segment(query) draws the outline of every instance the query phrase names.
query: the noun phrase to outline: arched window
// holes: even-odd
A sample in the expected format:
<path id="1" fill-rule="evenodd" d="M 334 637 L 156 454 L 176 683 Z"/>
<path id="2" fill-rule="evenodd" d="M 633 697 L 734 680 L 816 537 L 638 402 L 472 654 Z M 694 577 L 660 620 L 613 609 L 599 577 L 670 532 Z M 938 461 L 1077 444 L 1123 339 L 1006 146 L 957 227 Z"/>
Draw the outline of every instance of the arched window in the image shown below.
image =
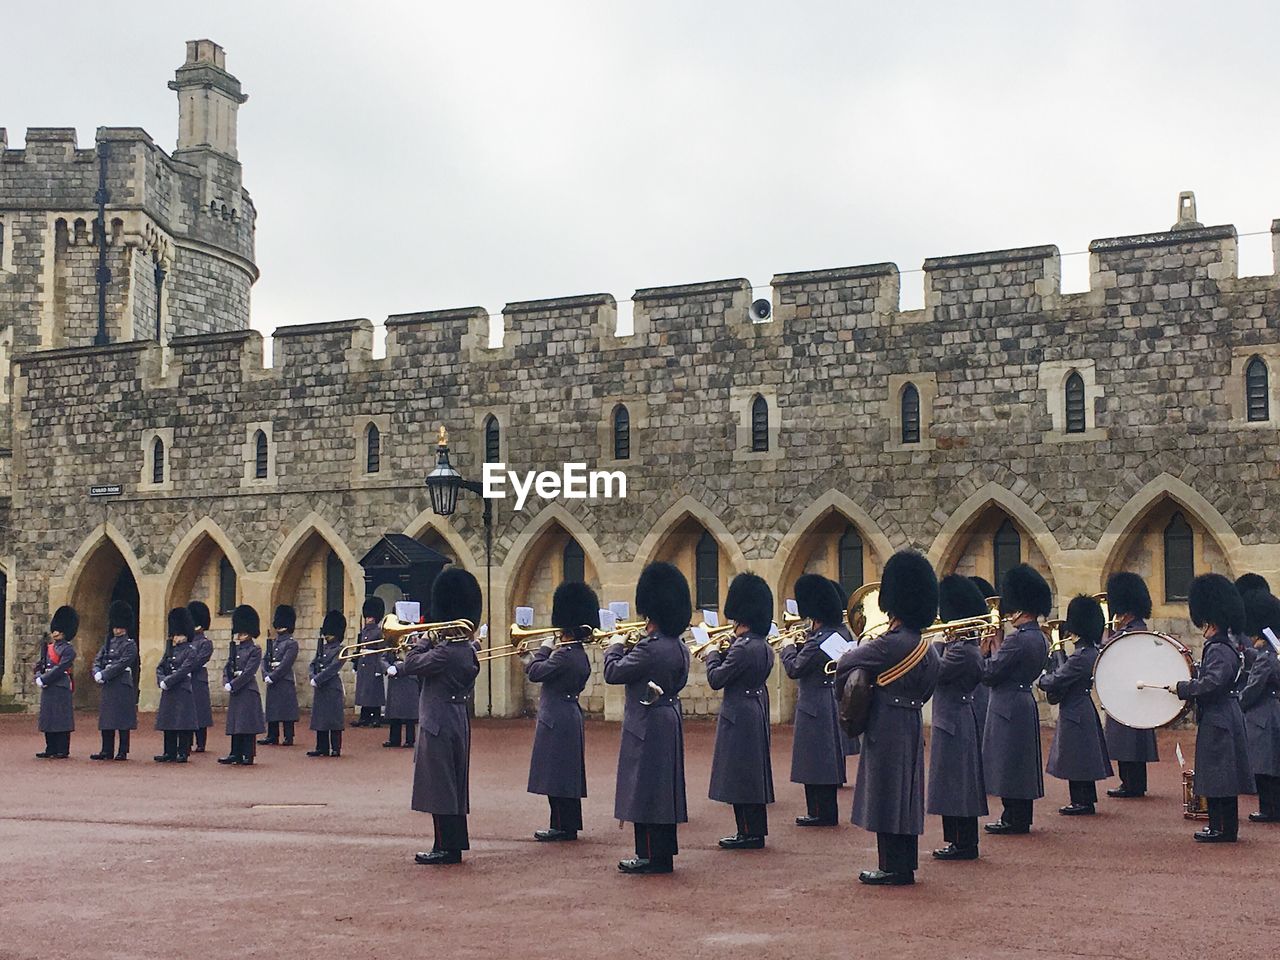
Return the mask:
<path id="1" fill-rule="evenodd" d="M 768 404 L 764 397 L 757 394 L 752 403 L 751 412 L 751 420 L 752 452 L 764 452 L 769 450 L 769 415 Z"/>
<path id="2" fill-rule="evenodd" d="M 1085 433 L 1086 422 L 1085 391 L 1083 379 L 1078 372 L 1072 372 L 1065 382 L 1065 395 L 1066 433 Z"/>
<path id="3" fill-rule="evenodd" d="M 918 390 L 914 384 L 908 383 L 903 389 L 901 397 L 901 444 L 915 444 L 920 442 L 921 435 L 920 422 L 920 399 Z"/>
<path id="4" fill-rule="evenodd" d="M 335 551 L 331 549 L 326 557 L 325 574 L 325 604 L 326 610 L 337 610 L 345 613 L 345 571 L 342 561 Z"/>
<path id="5" fill-rule="evenodd" d="M 266 479 L 268 475 L 269 460 L 268 455 L 268 441 L 264 431 L 258 430 L 255 435 L 255 479 Z"/>
<path id="6" fill-rule="evenodd" d="M 483 428 L 484 438 L 485 463 L 497 463 L 501 461 L 500 448 L 500 426 L 496 416 L 490 415 L 485 419 Z"/>
<path id="7" fill-rule="evenodd" d="M 218 599 L 217 608 L 219 614 L 230 614 L 235 608 L 237 604 L 237 577 L 234 567 L 225 555 L 220 559 L 218 571 Z"/>
<path id="8" fill-rule="evenodd" d="M 1177 512 L 1171 518 L 1164 531 L 1163 540 L 1165 576 L 1165 598 L 1167 602 L 1187 600 L 1189 588 L 1194 576 L 1194 536 L 1192 528 L 1181 513 Z"/>
<path id="9" fill-rule="evenodd" d="M 585 582 L 585 552 L 575 539 L 570 538 L 563 549 L 562 558 L 562 582 Z"/>
<path id="10" fill-rule="evenodd" d="M 838 541 L 838 575 L 840 584 L 847 596 L 863 584 L 863 542 L 856 528 L 852 525 L 848 525 Z"/>
<path id="11" fill-rule="evenodd" d="M 997 591 L 1007 571 L 1022 562 L 1020 534 L 1010 519 L 1006 518 L 995 533 L 993 540 L 994 578 Z"/>
<path id="12" fill-rule="evenodd" d="M 1251 422 L 1267 421 L 1269 419 L 1268 372 L 1266 365 L 1261 357 L 1255 356 L 1248 363 L 1245 376 L 1246 386 L 1247 420 Z"/>
<path id="13" fill-rule="evenodd" d="M 719 566 L 719 546 L 710 532 L 704 531 L 695 548 L 695 606 L 699 609 L 718 610 Z"/>
<path id="14" fill-rule="evenodd" d="M 614 460 L 626 460 L 630 458 L 630 421 L 629 412 L 625 405 L 619 403 L 613 410 L 613 436 Z"/>
<path id="15" fill-rule="evenodd" d="M 366 473 L 373 474 L 380 472 L 381 449 L 379 428 L 374 424 L 370 424 L 367 431 L 366 440 Z"/>
<path id="16" fill-rule="evenodd" d="M 158 436 L 153 440 L 152 449 L 152 483 L 158 485 L 163 484 L 165 479 L 165 448 L 163 440 Z"/>

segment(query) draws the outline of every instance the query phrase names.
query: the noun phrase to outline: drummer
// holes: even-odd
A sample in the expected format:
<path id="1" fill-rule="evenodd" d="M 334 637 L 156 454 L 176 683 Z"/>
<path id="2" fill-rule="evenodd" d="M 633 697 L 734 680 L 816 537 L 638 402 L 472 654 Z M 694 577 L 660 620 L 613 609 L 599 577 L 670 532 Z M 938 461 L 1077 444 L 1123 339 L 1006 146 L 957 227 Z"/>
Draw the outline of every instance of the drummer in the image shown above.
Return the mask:
<path id="1" fill-rule="evenodd" d="M 1116 762 L 1120 779 L 1120 787 L 1107 790 L 1107 796 L 1114 798 L 1142 798 L 1147 792 L 1147 764 L 1158 762 L 1159 756 L 1155 730 L 1130 728 L 1108 715 L 1105 724 L 1106 745 L 1111 759 Z M 1151 614 L 1152 602 L 1148 588 L 1140 576 L 1128 571 L 1112 574 L 1106 584 L 1106 596 L 1112 622 L 1109 640 L 1130 633 L 1148 630 L 1146 619 Z"/>

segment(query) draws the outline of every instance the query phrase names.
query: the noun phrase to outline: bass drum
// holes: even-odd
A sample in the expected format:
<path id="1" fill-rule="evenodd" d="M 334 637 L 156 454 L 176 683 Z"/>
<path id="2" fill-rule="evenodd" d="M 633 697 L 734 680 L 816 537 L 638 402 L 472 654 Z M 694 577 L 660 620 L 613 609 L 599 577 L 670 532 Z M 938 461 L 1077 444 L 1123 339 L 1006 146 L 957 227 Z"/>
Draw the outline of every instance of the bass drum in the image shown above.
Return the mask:
<path id="1" fill-rule="evenodd" d="M 1173 723 L 1186 711 L 1188 704 L 1163 687 L 1192 679 L 1194 662 L 1190 652 L 1180 641 L 1168 635 L 1144 631 L 1121 634 L 1102 647 L 1094 668 L 1094 686 L 1101 704 L 1108 715 L 1126 726 L 1137 729 L 1153 729 Z"/>

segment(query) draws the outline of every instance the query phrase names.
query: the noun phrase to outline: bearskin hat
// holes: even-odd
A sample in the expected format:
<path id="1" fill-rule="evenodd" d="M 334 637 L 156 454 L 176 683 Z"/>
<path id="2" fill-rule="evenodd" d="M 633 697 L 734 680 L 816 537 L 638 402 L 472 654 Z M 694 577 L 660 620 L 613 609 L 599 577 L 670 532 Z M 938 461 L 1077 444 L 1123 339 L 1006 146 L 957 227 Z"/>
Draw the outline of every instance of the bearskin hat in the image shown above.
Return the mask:
<path id="1" fill-rule="evenodd" d="M 362 608 L 362 617 L 367 618 L 372 618 L 380 621 L 385 615 L 386 611 L 385 602 L 379 596 L 369 596 L 364 600 Z"/>
<path id="2" fill-rule="evenodd" d="M 927 559 L 917 551 L 903 550 L 890 557 L 883 568 L 878 598 L 881 611 L 912 629 L 921 630 L 934 622 L 938 611 L 939 587 L 935 572 Z"/>
<path id="3" fill-rule="evenodd" d="M 1152 602 L 1149 590 L 1142 578 L 1136 573 L 1124 571 L 1112 574 L 1107 580 L 1106 589 L 1108 608 L 1112 615 L 1129 615 L 1145 621 L 1151 616 Z"/>
<path id="4" fill-rule="evenodd" d="M 664 562 L 656 562 L 649 565 L 642 571 L 636 586 L 635 605 L 638 613 L 657 624 L 662 633 L 669 636 L 677 636 L 687 629 L 692 617 L 692 605 L 687 581 L 682 573 L 672 564 Z"/>
<path id="5" fill-rule="evenodd" d="M 75 638 L 79 627 L 79 615 L 73 606 L 65 605 L 58 608 L 54 613 L 50 622 L 50 633 L 59 632 L 63 634 L 65 639 L 69 641 Z"/>
<path id="6" fill-rule="evenodd" d="M 292 606 L 284 604 L 276 606 L 272 621 L 273 628 L 291 632 L 296 628 L 296 611 Z"/>
<path id="7" fill-rule="evenodd" d="M 1106 619 L 1099 601 L 1088 595 L 1078 595 L 1070 601 L 1064 626 L 1066 631 L 1079 639 L 1083 643 L 1095 646 L 1100 643 L 1106 623 Z"/>
<path id="8" fill-rule="evenodd" d="M 828 581 L 835 590 L 840 606 L 842 613 L 847 611 L 849 600 L 849 595 L 837 580 L 828 578 Z"/>
<path id="9" fill-rule="evenodd" d="M 1260 590 L 1269 594 L 1271 592 L 1269 582 L 1259 574 L 1249 572 L 1244 574 L 1235 581 L 1236 588 L 1243 598 L 1246 593 Z"/>
<path id="10" fill-rule="evenodd" d="M 109 629 L 118 629 L 132 630 L 134 621 L 134 611 L 131 605 L 123 601 L 116 601 L 111 604 L 109 609 L 108 624 Z"/>
<path id="11" fill-rule="evenodd" d="M 259 637 L 261 632 L 259 615 L 255 608 L 246 604 L 235 608 L 232 614 L 232 624 L 231 629 L 233 635 L 244 634 L 254 638 Z"/>
<path id="12" fill-rule="evenodd" d="M 773 594 L 766 581 L 754 573 L 745 572 L 736 575 L 730 583 L 724 605 L 724 615 L 730 620 L 747 626 L 753 633 L 763 636 L 768 635 L 773 619 Z"/>
<path id="13" fill-rule="evenodd" d="M 1002 582 L 1000 596 L 1000 609 L 1002 614 L 1007 615 L 1018 612 L 1040 617 L 1049 615 L 1052 607 L 1052 591 L 1048 584 L 1040 573 L 1024 562 L 1013 567 L 1006 572 Z"/>
<path id="14" fill-rule="evenodd" d="M 1242 598 L 1245 614 L 1245 635 L 1251 638 L 1262 637 L 1264 629 L 1269 628 L 1280 637 L 1280 601 L 1268 592 L 1261 590 L 1253 590 L 1246 593 Z"/>
<path id="15" fill-rule="evenodd" d="M 1242 632 L 1245 626 L 1245 614 L 1243 602 L 1233 583 L 1222 575 L 1210 573 L 1197 576 L 1192 582 L 1189 590 L 1188 601 L 1190 617 L 1197 627 L 1212 624 L 1222 629 L 1237 633 Z"/>
<path id="16" fill-rule="evenodd" d="M 186 606 L 192 618 L 194 626 L 197 631 L 206 630 L 210 627 L 211 619 L 211 614 L 209 608 L 203 601 L 193 600 Z"/>
<path id="17" fill-rule="evenodd" d="M 179 606 L 170 610 L 167 617 L 168 625 L 167 637 L 184 636 L 189 640 L 194 637 L 195 629 L 193 618 L 187 607 Z"/>
<path id="18" fill-rule="evenodd" d="M 330 610 L 324 616 L 320 633 L 323 637 L 342 638 L 346 632 L 347 624 L 345 616 L 339 610 Z"/>
<path id="19" fill-rule="evenodd" d="M 579 637 L 583 627 L 598 628 L 600 605 L 598 595 L 590 586 L 580 581 L 567 581 L 558 586 L 553 595 L 551 617 L 551 625 Z"/>
<path id="20" fill-rule="evenodd" d="M 945 622 L 987 615 L 988 609 L 985 600 L 979 589 L 970 578 L 957 574 L 952 574 L 943 578 L 939 584 L 938 618 Z"/>
<path id="21" fill-rule="evenodd" d="M 977 576 L 971 576 L 967 578 L 972 582 L 982 595 L 984 600 L 988 598 L 997 596 L 998 592 L 990 582 L 984 578 Z"/>
<path id="22" fill-rule="evenodd" d="M 483 613 L 483 600 L 479 583 L 471 573 L 459 567 L 451 566 L 440 572 L 433 583 L 431 595 L 431 619 L 436 622 L 466 620 L 479 627 Z"/>
<path id="23" fill-rule="evenodd" d="M 795 597 L 799 616 L 825 625 L 834 626 L 843 621 L 845 609 L 840 603 L 839 591 L 826 577 L 816 574 L 804 574 L 797 579 L 794 588 Z"/>

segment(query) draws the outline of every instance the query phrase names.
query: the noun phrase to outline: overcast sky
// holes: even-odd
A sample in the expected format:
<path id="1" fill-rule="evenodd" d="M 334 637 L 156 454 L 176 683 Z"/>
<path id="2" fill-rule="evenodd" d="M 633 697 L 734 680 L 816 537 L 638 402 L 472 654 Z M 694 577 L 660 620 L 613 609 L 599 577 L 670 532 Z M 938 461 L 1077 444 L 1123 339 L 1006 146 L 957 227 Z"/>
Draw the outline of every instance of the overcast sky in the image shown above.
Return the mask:
<path id="1" fill-rule="evenodd" d="M 1263 232 L 1280 213 L 1276 46 L 1280 5 L 1231 3 L 836 2 L 454 3 L 205 2 L 135 5 L 91 3 L 24 4 L 3 14 L 0 120 L 17 148 L 27 126 L 76 126 L 86 147 L 97 124 L 142 126 L 168 150 L 176 137 L 176 97 L 165 85 L 184 58 L 184 40 L 207 37 L 219 42 L 250 100 L 240 109 L 239 152 L 258 218 L 254 326 L 267 333 L 281 325 L 478 304 L 496 312 L 504 302 L 603 291 L 625 299 L 637 287 L 743 276 L 763 286 L 775 272 L 885 261 L 915 270 L 925 257 L 1043 243 L 1078 252 L 1093 238 L 1168 228 L 1179 189 L 1196 190 L 1201 221 Z M 1243 273 L 1270 273 L 1269 237 L 1242 239 Z M 1084 289 L 1087 257 L 1064 260 L 1066 289 Z M 904 276 L 904 305 L 921 304 L 919 273 Z"/>

